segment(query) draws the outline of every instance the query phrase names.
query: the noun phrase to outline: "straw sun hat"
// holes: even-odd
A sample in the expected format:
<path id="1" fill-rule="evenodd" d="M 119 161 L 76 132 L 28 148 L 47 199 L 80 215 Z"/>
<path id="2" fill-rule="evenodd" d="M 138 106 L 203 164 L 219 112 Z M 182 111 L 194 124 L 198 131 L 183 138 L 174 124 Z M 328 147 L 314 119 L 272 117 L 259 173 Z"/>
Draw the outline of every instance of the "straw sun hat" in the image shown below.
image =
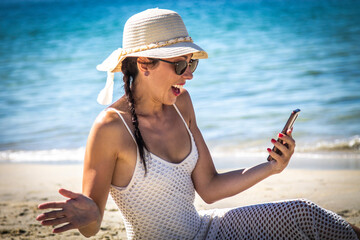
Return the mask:
<path id="1" fill-rule="evenodd" d="M 121 72 L 122 61 L 127 57 L 136 57 L 165 58 L 170 58 L 193 53 L 193 59 L 203 59 L 208 57 L 207 53 L 201 48 L 195 44 L 189 35 L 185 26 L 179 14 L 173 11 L 155 8 L 156 9 L 149 9 L 134 15 L 126 21 L 123 34 L 123 47 L 116 50 L 102 63 L 96 67 L 98 71 L 107 71 L 107 79 L 106 84 L 99 94 L 97 100 L 101 104 L 106 105 L 111 103 L 112 101 L 114 78 L 114 72 Z"/>

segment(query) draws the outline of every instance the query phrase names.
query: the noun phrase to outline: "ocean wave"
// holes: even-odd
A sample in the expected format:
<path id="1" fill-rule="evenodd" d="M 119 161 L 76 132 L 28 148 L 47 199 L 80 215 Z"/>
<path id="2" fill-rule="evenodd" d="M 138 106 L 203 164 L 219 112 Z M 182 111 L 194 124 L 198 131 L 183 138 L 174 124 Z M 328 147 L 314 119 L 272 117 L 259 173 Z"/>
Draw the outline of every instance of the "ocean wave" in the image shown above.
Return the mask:
<path id="1" fill-rule="evenodd" d="M 303 145 L 300 140 L 297 144 L 296 150 L 289 164 L 289 167 L 294 168 L 325 169 L 360 169 L 360 165 L 359 136 L 355 136 L 349 139 L 338 139 L 330 141 L 319 141 L 313 144 Z M 266 149 L 270 144 L 263 143 L 253 144 L 247 142 L 242 144 L 221 146 L 209 147 L 212 157 L 217 168 L 222 169 L 231 169 L 235 166 L 250 167 L 264 162 L 268 155 Z"/>
<path id="2" fill-rule="evenodd" d="M 10 150 L 0 151 L 0 162 L 5 163 L 5 162 L 14 163 L 32 163 L 36 162 L 43 163 L 55 163 L 64 162 L 71 163 L 71 162 L 75 163 L 79 163 L 83 161 L 85 150 L 85 148 L 78 148 L 76 149 L 57 149 L 45 150 L 29 151 L 25 151 L 21 150 L 21 151 Z"/>
<path id="3" fill-rule="evenodd" d="M 350 138 L 338 139 L 323 141 L 325 140 L 317 141 L 318 142 L 304 144 L 304 141 L 300 140 L 298 141 L 295 154 L 297 157 L 309 159 L 328 159 L 332 158 L 343 159 L 360 159 L 360 136 L 357 135 Z M 84 158 L 85 151 L 85 147 L 82 147 L 74 149 L 60 149 L 38 150 L 10 150 L 0 151 L 0 163 L 82 163 Z M 255 141 L 253 142 L 248 142 L 227 144 L 225 143 L 210 144 L 209 148 L 212 156 L 215 159 L 232 158 L 255 158 L 262 159 L 268 156 L 266 149 L 271 144 Z"/>
<path id="4" fill-rule="evenodd" d="M 321 140 L 310 142 L 308 140 L 302 139 L 297 140 L 296 155 L 299 156 L 312 159 L 316 158 L 333 158 L 333 156 L 343 159 L 360 159 L 360 136 L 357 135 L 349 138 L 328 140 Z M 268 154 L 265 148 L 271 147 L 271 144 L 266 142 L 252 141 L 244 141 L 246 142 L 234 143 L 212 143 L 209 148 L 213 157 L 218 157 L 218 158 L 231 156 L 236 157 L 245 157 L 243 156 L 259 158 L 257 157 L 263 157 Z"/>
<path id="5" fill-rule="evenodd" d="M 347 139 L 338 139 L 327 141 L 320 141 L 314 144 L 310 145 L 301 146 L 299 150 L 308 152 L 311 151 L 352 151 L 359 152 L 360 150 L 360 136 L 357 135 Z"/>

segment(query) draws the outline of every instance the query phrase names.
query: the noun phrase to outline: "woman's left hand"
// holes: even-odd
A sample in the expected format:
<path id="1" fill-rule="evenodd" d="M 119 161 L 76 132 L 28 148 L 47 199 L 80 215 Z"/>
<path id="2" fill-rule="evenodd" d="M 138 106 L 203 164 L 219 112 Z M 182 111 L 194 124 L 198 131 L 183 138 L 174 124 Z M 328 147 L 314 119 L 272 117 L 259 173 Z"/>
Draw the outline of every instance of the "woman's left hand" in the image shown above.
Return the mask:
<path id="1" fill-rule="evenodd" d="M 287 135 L 280 133 L 278 134 L 278 138 L 284 143 L 281 143 L 273 139 L 271 141 L 274 145 L 281 153 L 281 155 L 273 151 L 269 148 L 267 149 L 270 155 L 273 159 L 269 163 L 272 164 L 273 169 L 275 173 L 279 173 L 283 171 L 289 163 L 290 159 L 294 152 L 295 146 L 295 141 L 292 137 L 292 130 L 294 129 L 289 129 L 286 134 L 288 134 Z"/>

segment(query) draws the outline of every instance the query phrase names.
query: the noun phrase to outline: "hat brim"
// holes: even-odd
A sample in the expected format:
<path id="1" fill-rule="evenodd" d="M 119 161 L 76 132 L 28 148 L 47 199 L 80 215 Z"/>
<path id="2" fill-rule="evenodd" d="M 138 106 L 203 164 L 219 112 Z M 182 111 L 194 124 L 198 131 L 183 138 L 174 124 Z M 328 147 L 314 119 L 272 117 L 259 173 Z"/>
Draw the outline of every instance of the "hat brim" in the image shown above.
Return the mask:
<path id="1" fill-rule="evenodd" d="M 208 58 L 208 55 L 202 48 L 195 44 L 191 42 L 181 42 L 172 45 L 141 51 L 125 55 L 120 58 L 117 65 L 116 66 L 111 72 L 121 72 L 121 62 L 127 57 L 138 57 L 161 58 L 171 58 L 181 56 L 188 54 L 193 53 L 192 59 L 204 59 Z"/>

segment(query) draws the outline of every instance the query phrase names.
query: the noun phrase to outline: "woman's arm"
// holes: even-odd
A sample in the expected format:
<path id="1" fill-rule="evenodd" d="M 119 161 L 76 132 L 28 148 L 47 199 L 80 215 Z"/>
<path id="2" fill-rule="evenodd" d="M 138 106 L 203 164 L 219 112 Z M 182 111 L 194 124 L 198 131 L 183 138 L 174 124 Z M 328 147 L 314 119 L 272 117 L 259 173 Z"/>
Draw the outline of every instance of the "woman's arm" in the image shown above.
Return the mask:
<path id="1" fill-rule="evenodd" d="M 279 138 L 289 145 L 289 149 L 275 140 L 273 143 L 283 154 L 280 156 L 271 150 L 270 154 L 275 160 L 263 163 L 253 167 L 219 174 L 216 170 L 209 151 L 197 125 L 195 115 L 189 94 L 185 91 L 182 97 L 178 104 L 187 117 L 189 122 L 190 129 L 194 137 L 199 154 L 198 162 L 192 174 L 195 189 L 205 202 L 212 203 L 218 200 L 235 195 L 247 189 L 271 175 L 281 172 L 287 165 L 294 151 L 295 143 L 291 136 L 291 131 L 288 132 L 288 136 L 285 135 Z"/>
<path id="2" fill-rule="evenodd" d="M 116 119 L 115 113 L 106 112 L 102 112 L 98 117 L 93 126 L 89 135 L 85 153 L 83 176 L 83 185 L 82 194 L 73 192 L 63 189 L 59 190 L 60 194 L 70 199 L 62 202 L 51 202 L 40 204 L 38 209 L 49 209 L 54 208 L 59 209 L 48 212 L 42 214 L 37 217 L 37 221 L 41 221 L 42 225 L 49 225 L 56 226 L 60 224 L 66 224 L 53 230 L 54 234 L 77 228 L 84 236 L 89 237 L 96 234 L 99 230 L 103 216 L 115 165 L 117 160 L 119 150 L 115 146 L 121 146 L 121 142 L 118 134 L 119 130 L 118 118 Z"/>
<path id="3" fill-rule="evenodd" d="M 89 135 L 85 153 L 83 174 L 82 191 L 83 194 L 93 200 L 97 204 L 99 215 L 95 221 L 85 227 L 79 228 L 79 231 L 85 236 L 93 236 L 99 231 L 107 200 L 118 153 L 116 146 L 122 146 L 118 142 L 118 135 L 113 133 L 118 133 L 118 116 L 114 116 L 116 113 L 106 112 L 102 112 L 94 124 Z"/>

